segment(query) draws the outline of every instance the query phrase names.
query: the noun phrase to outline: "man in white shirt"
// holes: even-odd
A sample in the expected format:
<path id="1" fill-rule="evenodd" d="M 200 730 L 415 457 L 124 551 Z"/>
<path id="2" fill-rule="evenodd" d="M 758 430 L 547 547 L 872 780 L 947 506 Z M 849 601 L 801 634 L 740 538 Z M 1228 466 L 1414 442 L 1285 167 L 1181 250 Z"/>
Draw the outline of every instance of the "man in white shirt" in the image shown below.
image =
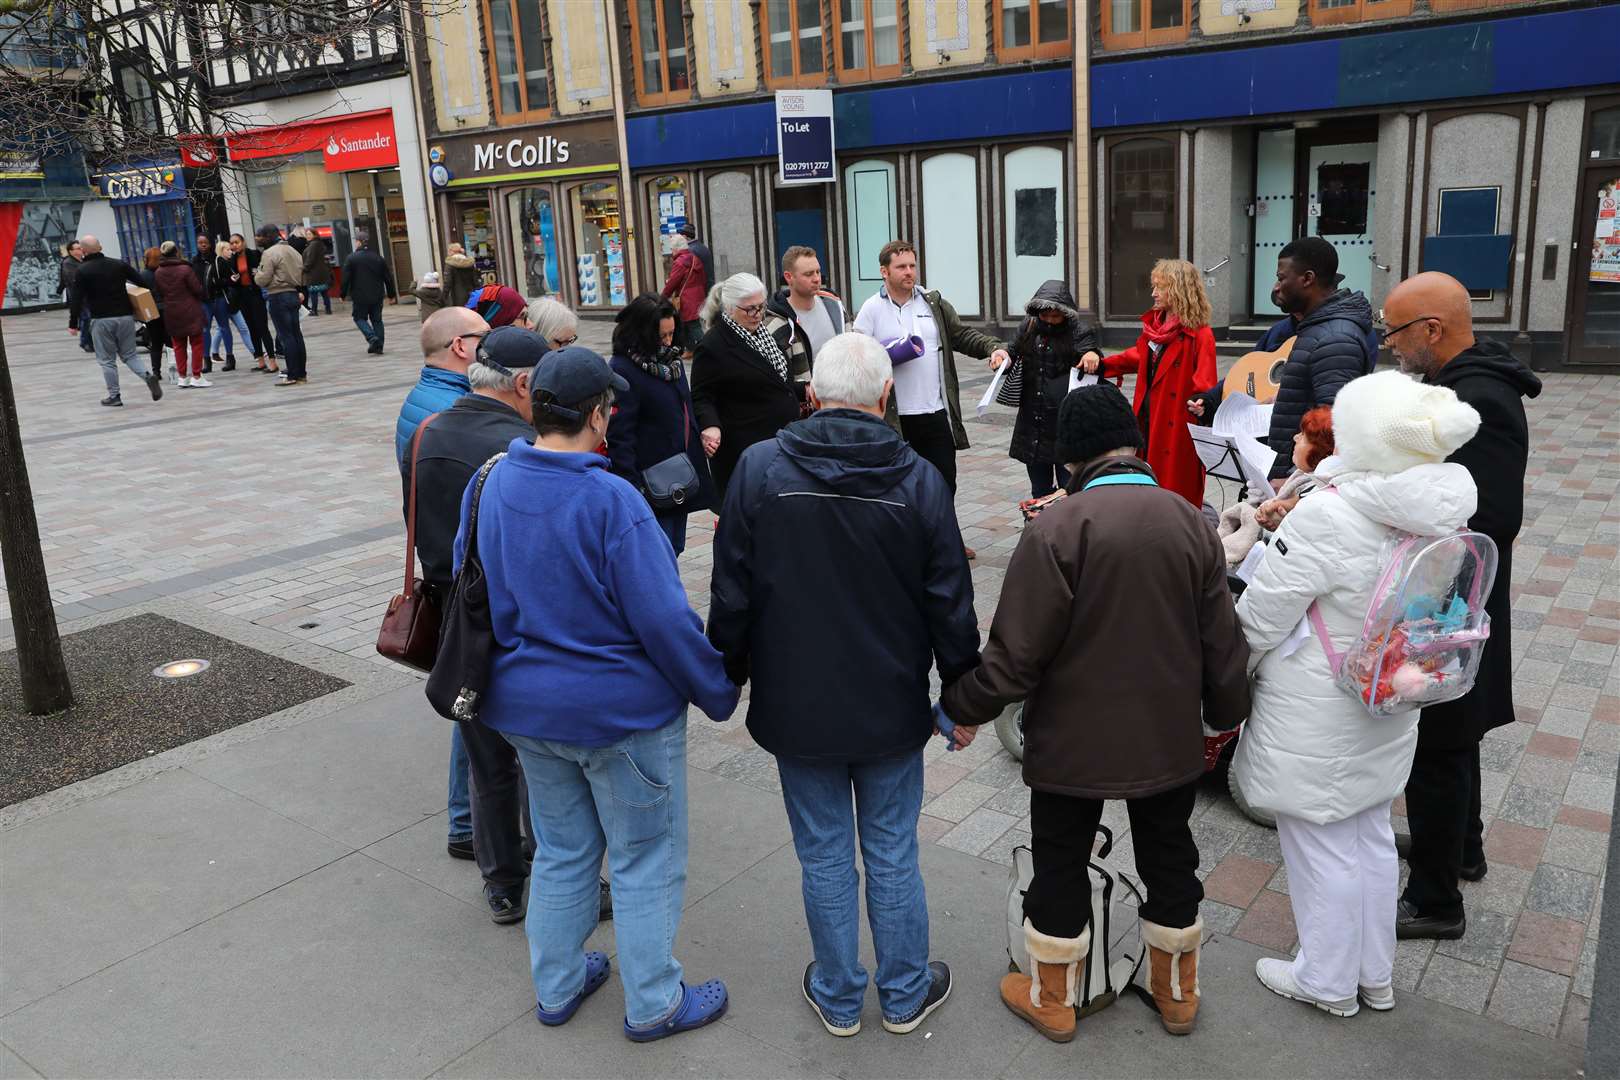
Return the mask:
<path id="1" fill-rule="evenodd" d="M 885 286 L 863 304 L 854 322 L 854 329 L 878 339 L 889 351 L 894 364 L 894 389 L 889 408 L 896 411 L 900 432 L 915 451 L 939 469 L 953 493 L 957 487 L 955 452 L 969 446 L 963 422 L 955 357 L 957 351 L 979 359 L 992 358 L 998 366 L 1008 360 L 1007 345 L 983 332 L 963 325 L 954 308 L 937 293 L 917 288 L 918 269 L 915 248 L 905 240 L 892 240 L 879 251 L 880 272 Z M 920 338 L 920 354 L 907 343 Z M 976 554 L 965 547 L 969 559 Z"/>
<path id="2" fill-rule="evenodd" d="M 821 264 L 813 248 L 796 245 L 787 249 L 782 260 L 782 274 L 785 285 L 769 298 L 763 328 L 774 337 L 788 360 L 793 377 L 808 380 L 813 358 L 828 340 L 847 329 L 847 313 L 838 297 L 822 288 Z"/>

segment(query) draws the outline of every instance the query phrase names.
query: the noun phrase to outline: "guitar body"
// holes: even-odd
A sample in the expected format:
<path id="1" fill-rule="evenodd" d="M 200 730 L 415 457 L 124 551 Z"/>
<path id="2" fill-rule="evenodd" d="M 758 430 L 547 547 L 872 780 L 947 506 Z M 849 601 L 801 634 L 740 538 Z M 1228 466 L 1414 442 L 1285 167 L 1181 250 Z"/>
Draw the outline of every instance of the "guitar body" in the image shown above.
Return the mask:
<path id="1" fill-rule="evenodd" d="M 1247 354 L 1234 365 L 1224 380 L 1223 394 L 1246 393 L 1262 404 L 1273 402 L 1278 394 L 1282 370 L 1296 340 L 1292 335 L 1274 352 L 1255 351 Z"/>

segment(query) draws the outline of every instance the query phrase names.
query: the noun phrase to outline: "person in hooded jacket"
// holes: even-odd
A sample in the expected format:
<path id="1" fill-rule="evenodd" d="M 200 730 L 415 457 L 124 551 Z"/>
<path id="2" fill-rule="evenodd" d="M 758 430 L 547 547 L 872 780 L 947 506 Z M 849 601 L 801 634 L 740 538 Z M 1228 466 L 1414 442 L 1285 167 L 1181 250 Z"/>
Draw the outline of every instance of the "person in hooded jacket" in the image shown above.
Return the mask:
<path id="1" fill-rule="evenodd" d="M 859 961 L 859 880 L 854 862 L 858 834 L 863 860 L 883 1026 L 892 1033 L 911 1032 L 946 999 L 951 987 L 949 967 L 929 958 L 928 918 L 916 835 L 923 794 L 923 748 L 933 733 L 929 696 L 930 668 L 952 683 L 977 662 L 978 636 L 971 577 L 947 484 L 883 419 L 893 385 L 892 366 L 881 344 L 866 335 L 851 332 L 832 338 L 818 355 L 809 390 L 819 410 L 746 449 L 734 467 L 716 534 L 708 632 L 735 683 L 753 680 L 747 727 L 760 746 L 777 757 L 782 790 L 802 874 L 803 898 L 814 958 L 803 973 L 801 991 L 830 1035 L 857 1034 L 869 975 Z"/>
<path id="2" fill-rule="evenodd" d="M 700 312 L 708 293 L 709 283 L 704 265 L 690 246 L 689 238 L 677 232 L 671 239 L 672 263 L 670 273 L 660 293 L 663 298 L 671 300 L 677 308 L 678 332 L 681 347 L 689 354 L 695 348 L 703 333 Z"/>
<path id="3" fill-rule="evenodd" d="M 1195 394 L 1216 382 L 1215 343 L 1209 324 L 1210 306 L 1198 268 L 1183 260 L 1160 259 L 1150 273 L 1153 307 L 1142 316 L 1143 331 L 1132 349 L 1103 360 L 1084 359 L 1083 370 L 1109 377 L 1137 374 L 1133 405 L 1143 437 L 1142 457 L 1151 465 L 1159 485 L 1182 496 L 1196 508 L 1204 506 L 1205 472 L 1187 428 Z"/>
<path id="4" fill-rule="evenodd" d="M 1338 287 L 1338 255 L 1332 244 L 1318 236 L 1308 236 L 1288 243 L 1278 255 L 1274 302 L 1297 321 L 1294 345 L 1281 373 L 1267 444 L 1278 454 L 1270 476 L 1278 484 L 1289 475 L 1293 438 L 1305 413 L 1318 406 L 1332 404 L 1339 389 L 1354 378 L 1373 372 L 1378 354 L 1371 337 L 1372 311 L 1363 294 Z"/>
<path id="5" fill-rule="evenodd" d="M 678 555 L 684 550 L 688 515 L 718 505 L 701 437 L 695 418 L 685 367 L 675 343 L 677 311 L 669 301 L 652 293 L 639 296 L 617 314 L 612 339 L 611 367 L 629 386 L 616 399 L 607 439 L 611 470 L 645 493 L 642 472 L 677 455 L 686 455 L 699 481 L 699 493 L 674 509 L 652 509 Z"/>
<path id="6" fill-rule="evenodd" d="M 1086 362 L 1100 359 L 1096 327 L 1083 324 L 1071 292 L 1062 281 L 1048 280 L 1039 288 L 1026 306 L 1027 318 L 1011 350 L 1020 371 L 1019 402 L 1008 455 L 1025 464 L 1030 480 L 1032 498 L 1041 498 L 1068 484 L 1068 473 L 1057 451 L 1059 409 L 1068 393 L 1072 373 Z"/>
<path id="7" fill-rule="evenodd" d="M 1425 383 L 1451 389 L 1482 418 L 1478 432 L 1448 458 L 1469 471 L 1479 491 L 1478 507 L 1467 526 L 1490 537 L 1497 546 L 1499 568 L 1485 607 L 1492 623 L 1473 690 L 1459 699 L 1425 708 L 1419 721 L 1417 751 L 1405 788 L 1411 837 L 1408 861 L 1411 872 L 1401 901 L 1396 933 L 1403 938 L 1460 938 L 1467 929 L 1459 880 L 1478 881 L 1486 875 L 1480 788 L 1480 743 L 1488 731 L 1514 722 L 1511 588 L 1513 544 L 1522 524 L 1529 435 L 1523 400 L 1540 395 L 1542 382 L 1501 343 L 1474 338 L 1467 288 L 1448 275 L 1428 271 L 1400 284 L 1389 295 L 1383 313 L 1384 339 L 1405 372 L 1420 375 Z"/>
<path id="8" fill-rule="evenodd" d="M 474 259 L 466 253 L 464 245 L 452 242 L 449 246 L 441 280 L 444 292 L 444 305 L 453 307 L 464 306 L 469 298 L 483 283 Z"/>
<path id="9" fill-rule="evenodd" d="M 206 293 L 191 264 L 173 241 L 166 241 L 161 245 L 159 264 L 154 273 L 155 295 L 160 298 L 164 315 L 164 326 L 175 354 L 178 384 L 180 388 L 206 388 L 213 385 L 203 377 L 206 354 L 204 334 L 207 326 Z"/>
<path id="10" fill-rule="evenodd" d="M 1466 468 L 1444 460 L 1476 433 L 1480 416 L 1447 388 L 1425 386 L 1390 370 L 1352 381 L 1338 392 L 1332 415 L 1336 453 L 1316 467 L 1328 488 L 1302 501 L 1284 520 L 1236 608 L 1256 664 L 1253 703 L 1232 767 L 1251 806 L 1275 813 L 1301 947 L 1293 960 L 1260 959 L 1256 977 L 1273 992 L 1346 1018 L 1365 1005 L 1380 1012 L 1395 1007 L 1392 982 L 1399 866 L 1389 814 L 1411 765 L 1417 741 L 1417 709 L 1376 717 L 1337 684 L 1320 633 L 1342 652 L 1356 642 L 1379 585 L 1390 546 L 1401 534 L 1440 536 L 1462 527 L 1476 510 L 1476 488 Z M 1322 626 L 1291 651 L 1281 648 L 1314 605 Z"/>

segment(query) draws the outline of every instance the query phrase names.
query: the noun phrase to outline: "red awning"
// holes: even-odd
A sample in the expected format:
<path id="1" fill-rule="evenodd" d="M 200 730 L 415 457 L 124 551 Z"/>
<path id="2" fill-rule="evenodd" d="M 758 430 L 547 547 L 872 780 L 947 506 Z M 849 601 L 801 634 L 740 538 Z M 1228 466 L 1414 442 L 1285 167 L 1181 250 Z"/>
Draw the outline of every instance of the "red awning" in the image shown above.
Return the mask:
<path id="1" fill-rule="evenodd" d="M 398 166 L 398 152 L 391 108 L 363 112 L 228 133 L 224 137 L 230 160 L 237 161 L 282 157 L 317 150 L 322 150 L 326 171 L 331 172 Z"/>

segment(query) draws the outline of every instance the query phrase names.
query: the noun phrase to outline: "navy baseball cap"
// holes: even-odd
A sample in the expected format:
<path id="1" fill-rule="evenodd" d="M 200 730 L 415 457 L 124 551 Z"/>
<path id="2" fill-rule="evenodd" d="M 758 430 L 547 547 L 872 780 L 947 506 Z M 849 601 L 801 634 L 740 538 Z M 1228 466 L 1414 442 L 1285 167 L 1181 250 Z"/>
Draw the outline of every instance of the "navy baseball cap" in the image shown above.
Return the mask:
<path id="1" fill-rule="evenodd" d="M 610 387 L 620 393 L 628 391 L 630 385 L 613 371 L 607 360 L 587 347 L 574 345 L 548 352 L 537 366 L 533 378 L 534 393 L 547 392 L 554 400 L 550 402 L 536 402 L 537 407 L 564 418 L 576 420 L 581 417 L 579 411 L 565 407 L 584 402 L 599 396 Z"/>
<path id="2" fill-rule="evenodd" d="M 508 375 L 515 369 L 535 368 L 551 348 L 549 343 L 535 331 L 513 325 L 494 328 L 481 340 L 477 353 L 477 361 Z"/>

